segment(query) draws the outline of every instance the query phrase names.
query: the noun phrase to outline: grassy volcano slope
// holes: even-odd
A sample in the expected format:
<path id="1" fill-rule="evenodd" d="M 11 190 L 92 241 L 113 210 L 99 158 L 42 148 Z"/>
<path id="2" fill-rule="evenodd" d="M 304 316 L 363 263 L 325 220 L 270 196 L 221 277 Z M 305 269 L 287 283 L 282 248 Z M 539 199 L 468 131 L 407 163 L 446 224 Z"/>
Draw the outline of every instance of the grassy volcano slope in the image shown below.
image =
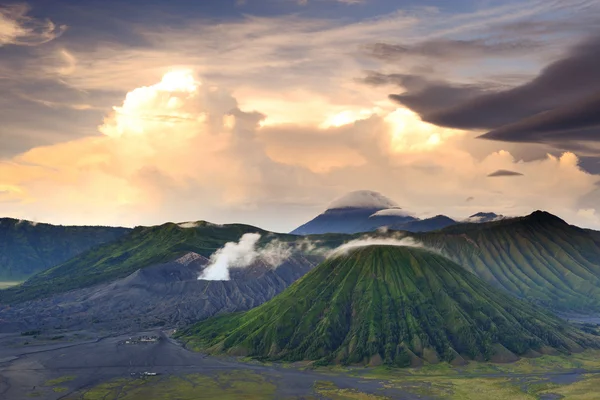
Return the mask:
<path id="1" fill-rule="evenodd" d="M 482 224 L 464 224 L 447 228 L 439 232 L 417 235 L 413 237 L 429 246 L 440 249 L 444 254 L 492 285 L 503 289 L 519 297 L 533 301 L 546 307 L 560 311 L 600 311 L 600 234 L 569 225 L 562 220 L 548 213 L 539 211 L 525 217 Z"/>
<path id="2" fill-rule="evenodd" d="M 598 340 L 579 331 L 552 315 L 495 289 L 447 258 L 422 249 L 386 246 L 373 246 L 355 250 L 349 255 L 328 259 L 272 300 L 248 312 L 220 316 L 194 325 L 179 335 L 192 346 L 203 350 L 285 361 L 318 360 L 322 363 L 338 362 L 344 364 L 368 363 L 406 366 L 428 360 L 462 361 L 461 357 L 494 361 L 515 359 L 514 355 L 532 354 L 553 349 L 560 351 L 576 351 L 588 346 L 597 346 Z"/>
<path id="3" fill-rule="evenodd" d="M 43 297 L 124 277 L 139 269 L 155 264 L 168 261 L 188 252 L 194 252 L 208 256 L 229 241 L 237 241 L 245 233 L 266 233 L 258 228 L 245 225 L 231 225 L 219 226 L 203 222 L 199 222 L 196 228 L 183 228 L 171 222 L 160 226 L 135 228 L 131 233 L 114 242 L 94 248 L 62 264 L 35 275 L 21 285 L 0 292 L 0 304 L 13 303 Z"/>
<path id="4" fill-rule="evenodd" d="M 0 280 L 23 280 L 34 274 L 64 262 L 73 257 L 95 246 L 112 241 L 127 234 L 131 230 L 126 228 L 94 226 L 59 226 L 41 223 L 33 223 L 10 218 L 0 218 Z"/>
<path id="5" fill-rule="evenodd" d="M 302 241 L 303 238 L 292 235 L 271 233 L 252 226 L 239 224 L 223 225 L 216 225 L 201 221 L 193 228 L 182 228 L 177 224 L 169 223 L 159 226 L 135 228 L 130 234 L 108 244 L 94 248 L 62 264 L 35 275 L 21 285 L 0 291 L 0 304 L 11 304 L 34 299 L 41 298 L 122 278 L 141 268 L 170 261 L 185 253 L 194 252 L 208 257 L 227 242 L 236 241 L 245 233 L 261 233 L 259 244 L 275 239 L 282 241 Z M 328 247 L 336 247 L 353 236 L 335 235 L 309 236 L 310 240 L 317 241 L 322 245 Z"/>

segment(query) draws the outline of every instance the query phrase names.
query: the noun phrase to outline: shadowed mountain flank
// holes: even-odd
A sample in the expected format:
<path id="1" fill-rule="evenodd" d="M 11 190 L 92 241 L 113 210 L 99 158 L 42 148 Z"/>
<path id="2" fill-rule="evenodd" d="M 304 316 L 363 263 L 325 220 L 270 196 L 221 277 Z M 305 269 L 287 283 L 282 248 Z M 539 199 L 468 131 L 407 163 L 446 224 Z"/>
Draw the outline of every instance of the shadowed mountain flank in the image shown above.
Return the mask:
<path id="1" fill-rule="evenodd" d="M 66 261 L 96 246 L 113 241 L 127 234 L 131 230 L 127 228 L 94 226 L 63 226 L 6 218 L 0 218 L 0 280 L 19 281 Z"/>
<path id="2" fill-rule="evenodd" d="M 114 281 L 51 296 L 10 306 L 0 306 L 0 332 L 25 331 L 35 329 L 43 330 L 56 329 L 85 329 L 92 327 L 114 331 L 127 331 L 165 326 L 172 327 L 187 325 L 221 312 L 231 312 L 247 310 L 257 306 L 272 298 L 313 268 L 317 261 L 300 255 L 293 255 L 276 268 L 264 262 L 257 261 L 245 268 L 232 269 L 230 281 L 214 281 L 198 280 L 199 275 L 209 263 L 209 259 L 195 253 L 189 253 L 173 261 L 142 268 L 123 278 Z"/>
<path id="3" fill-rule="evenodd" d="M 449 227 L 441 231 L 415 235 L 412 237 L 428 246 L 436 249 L 485 281 L 512 294 L 558 311 L 572 311 L 595 312 L 600 311 L 600 237 L 597 232 L 582 229 L 568 224 L 559 218 L 546 212 L 538 211 L 528 216 L 501 220 L 482 224 L 462 224 Z"/>

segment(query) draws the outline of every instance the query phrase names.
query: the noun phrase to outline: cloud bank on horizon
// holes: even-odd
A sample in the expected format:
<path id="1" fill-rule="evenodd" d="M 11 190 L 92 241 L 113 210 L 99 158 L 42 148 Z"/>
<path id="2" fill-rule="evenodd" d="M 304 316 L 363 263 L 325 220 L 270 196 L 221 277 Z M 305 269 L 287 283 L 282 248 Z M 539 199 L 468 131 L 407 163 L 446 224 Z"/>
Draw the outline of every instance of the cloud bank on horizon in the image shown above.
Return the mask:
<path id="1" fill-rule="evenodd" d="M 360 5 L 310 1 L 301 6 L 292 1 L 269 13 L 250 0 L 213 24 L 210 2 L 178 14 L 178 23 L 161 17 L 151 6 L 130 26 L 104 26 L 99 22 L 111 12 L 120 12 L 126 21 L 130 9 L 99 10 L 87 25 L 39 5 L 0 7 L 0 91 L 6 94 L 0 101 L 0 215 L 62 223 L 131 225 L 203 219 L 219 222 L 245 222 L 285 232 L 323 210 L 332 199 L 365 188 L 384 193 L 395 201 L 374 197 L 352 200 L 361 204 L 383 201 L 392 210 L 399 205 L 417 215 L 444 214 L 461 217 L 488 210 L 512 216 L 543 208 L 579 225 L 599 228 L 600 158 L 597 86 L 598 37 L 589 29 L 600 21 L 600 3 L 591 0 L 531 1 L 457 10 L 381 1 L 378 16 Z M 70 15 L 91 16 L 85 5 L 77 5 Z"/>

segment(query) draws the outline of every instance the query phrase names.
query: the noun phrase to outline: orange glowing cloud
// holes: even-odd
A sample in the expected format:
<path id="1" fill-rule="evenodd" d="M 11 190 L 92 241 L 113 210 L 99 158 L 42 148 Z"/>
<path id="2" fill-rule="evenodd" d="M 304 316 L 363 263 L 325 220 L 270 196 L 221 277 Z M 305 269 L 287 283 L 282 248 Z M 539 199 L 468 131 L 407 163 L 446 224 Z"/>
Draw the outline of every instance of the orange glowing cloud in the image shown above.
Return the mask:
<path id="1" fill-rule="evenodd" d="M 219 222 L 263 212 L 273 216 L 278 210 L 287 216 L 286 204 L 310 203 L 324 193 L 342 194 L 347 191 L 368 188 L 384 192 L 412 211 L 427 212 L 432 209 L 452 215 L 471 212 L 461 208 L 467 195 L 475 198 L 467 207 L 485 206 L 499 212 L 519 206 L 526 208 L 533 204 L 560 213 L 577 212 L 575 200 L 594 189 L 595 177 L 581 170 L 576 156 L 570 153 L 533 162 L 518 161 L 507 151 L 494 152 L 481 159 L 476 159 L 457 144 L 467 133 L 424 123 L 416 114 L 404 109 L 338 109 L 311 123 L 261 124 L 268 116 L 255 112 L 242 111 L 236 99 L 229 92 L 202 82 L 190 70 L 178 69 L 167 72 L 156 84 L 132 89 L 124 98 L 122 104 L 114 107 L 98 128 L 102 135 L 33 149 L 0 164 L 0 214 L 53 222 L 131 225 L 176 220 L 214 219 Z M 489 179 L 486 174 L 499 169 L 516 170 L 524 175 L 518 179 Z M 593 215 L 593 209 L 586 208 L 579 215 Z"/>

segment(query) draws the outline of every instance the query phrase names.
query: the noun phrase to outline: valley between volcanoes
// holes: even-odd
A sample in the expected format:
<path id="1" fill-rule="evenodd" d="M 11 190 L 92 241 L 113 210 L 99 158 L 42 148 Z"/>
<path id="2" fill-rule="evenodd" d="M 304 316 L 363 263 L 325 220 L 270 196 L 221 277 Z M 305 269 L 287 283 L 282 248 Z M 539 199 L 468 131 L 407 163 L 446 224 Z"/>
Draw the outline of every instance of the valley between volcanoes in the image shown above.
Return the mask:
<path id="1" fill-rule="evenodd" d="M 307 235 L 275 234 L 245 225 L 219 226 L 203 222 L 133 229 L 29 278 L 24 284 L 0 291 L 0 394 L 5 398 L 104 398 L 127 399 L 158 398 L 311 398 L 476 399 L 519 398 L 528 399 L 587 398 L 588 388 L 599 384 L 600 357 L 597 319 L 600 314 L 600 233 L 577 228 L 548 213 L 536 212 L 526 217 L 454 224 L 443 229 L 425 232 L 376 231 L 369 233 Z M 227 243 L 240 244 L 245 235 L 258 235 L 252 259 L 242 267 L 230 268 L 230 281 L 197 280 Z M 156 342 L 129 344 L 125 342 L 142 334 L 156 337 Z M 331 251 L 345 244 L 350 249 L 337 253 Z"/>

